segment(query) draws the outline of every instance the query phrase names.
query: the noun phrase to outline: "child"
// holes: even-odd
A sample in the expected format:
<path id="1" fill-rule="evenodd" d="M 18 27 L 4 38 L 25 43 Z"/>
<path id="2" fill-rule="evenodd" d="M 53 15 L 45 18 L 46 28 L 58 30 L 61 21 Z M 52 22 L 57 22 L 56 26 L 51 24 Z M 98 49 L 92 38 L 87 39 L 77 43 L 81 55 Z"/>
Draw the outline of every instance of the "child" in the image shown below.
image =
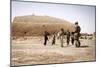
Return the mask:
<path id="1" fill-rule="evenodd" d="M 68 30 L 66 34 L 67 36 L 67 45 L 69 45 L 70 39 L 70 32 Z"/>
<path id="2" fill-rule="evenodd" d="M 53 35 L 52 45 L 56 44 L 55 43 L 55 32 Z"/>
<path id="3" fill-rule="evenodd" d="M 71 42 L 73 46 L 74 44 L 74 32 L 72 32 L 71 35 Z"/>

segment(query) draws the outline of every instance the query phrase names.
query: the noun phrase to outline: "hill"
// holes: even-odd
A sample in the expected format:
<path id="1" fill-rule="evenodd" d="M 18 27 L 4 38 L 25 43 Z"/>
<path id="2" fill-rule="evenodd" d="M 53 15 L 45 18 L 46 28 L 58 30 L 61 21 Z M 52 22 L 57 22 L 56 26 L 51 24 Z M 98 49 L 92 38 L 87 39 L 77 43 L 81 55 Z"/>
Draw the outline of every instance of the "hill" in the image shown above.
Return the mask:
<path id="1" fill-rule="evenodd" d="M 43 35 L 43 33 L 45 30 L 49 32 L 51 35 L 53 32 L 57 32 L 62 28 L 64 28 L 65 32 L 68 30 L 71 32 L 72 31 L 74 31 L 74 27 L 72 23 L 69 22 L 58 18 L 47 16 L 40 16 L 28 15 L 26 16 L 19 16 L 15 17 L 12 23 L 12 36 L 28 36 L 39 35 Z"/>

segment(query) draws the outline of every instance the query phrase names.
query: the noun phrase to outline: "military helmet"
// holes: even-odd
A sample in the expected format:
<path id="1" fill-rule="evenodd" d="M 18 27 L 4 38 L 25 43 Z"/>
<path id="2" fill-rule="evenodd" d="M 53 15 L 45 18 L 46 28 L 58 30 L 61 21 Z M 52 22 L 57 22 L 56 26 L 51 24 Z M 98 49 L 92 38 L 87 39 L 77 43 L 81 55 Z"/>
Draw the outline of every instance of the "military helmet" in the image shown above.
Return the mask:
<path id="1" fill-rule="evenodd" d="M 78 21 L 76 21 L 75 24 L 78 24 Z"/>

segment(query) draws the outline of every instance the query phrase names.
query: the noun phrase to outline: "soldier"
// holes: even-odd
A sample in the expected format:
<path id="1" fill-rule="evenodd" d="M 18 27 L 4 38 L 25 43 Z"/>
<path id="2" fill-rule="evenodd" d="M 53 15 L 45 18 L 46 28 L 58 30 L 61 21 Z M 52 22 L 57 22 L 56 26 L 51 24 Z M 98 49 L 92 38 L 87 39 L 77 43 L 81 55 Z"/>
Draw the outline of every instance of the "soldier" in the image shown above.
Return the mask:
<path id="1" fill-rule="evenodd" d="M 71 42 L 73 46 L 74 44 L 74 32 L 72 32 L 71 35 Z"/>
<path id="2" fill-rule="evenodd" d="M 78 47 L 80 46 L 80 40 L 79 40 L 81 28 L 80 27 L 78 24 L 78 22 L 75 22 L 75 35 L 74 33 L 75 37 L 74 36 L 75 40 L 75 44 L 77 48 Z"/>
<path id="3" fill-rule="evenodd" d="M 44 33 L 44 45 L 48 44 L 47 43 L 49 33 L 46 31 Z"/>
<path id="4" fill-rule="evenodd" d="M 63 43 L 64 35 L 64 30 L 65 29 L 61 28 L 60 33 L 60 37 L 61 47 L 63 47 Z"/>
<path id="5" fill-rule="evenodd" d="M 69 45 L 70 39 L 70 32 L 68 30 L 66 34 L 67 36 L 67 47 Z"/>

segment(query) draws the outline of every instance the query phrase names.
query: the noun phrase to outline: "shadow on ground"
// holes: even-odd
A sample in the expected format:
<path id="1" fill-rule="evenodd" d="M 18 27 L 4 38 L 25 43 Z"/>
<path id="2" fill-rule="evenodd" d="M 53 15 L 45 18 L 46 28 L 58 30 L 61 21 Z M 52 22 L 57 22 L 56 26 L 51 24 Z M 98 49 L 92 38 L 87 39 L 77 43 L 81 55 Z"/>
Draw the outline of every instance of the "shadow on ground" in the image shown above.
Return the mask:
<path id="1" fill-rule="evenodd" d="M 80 48 L 88 48 L 90 46 L 85 45 L 84 46 L 80 46 Z"/>

